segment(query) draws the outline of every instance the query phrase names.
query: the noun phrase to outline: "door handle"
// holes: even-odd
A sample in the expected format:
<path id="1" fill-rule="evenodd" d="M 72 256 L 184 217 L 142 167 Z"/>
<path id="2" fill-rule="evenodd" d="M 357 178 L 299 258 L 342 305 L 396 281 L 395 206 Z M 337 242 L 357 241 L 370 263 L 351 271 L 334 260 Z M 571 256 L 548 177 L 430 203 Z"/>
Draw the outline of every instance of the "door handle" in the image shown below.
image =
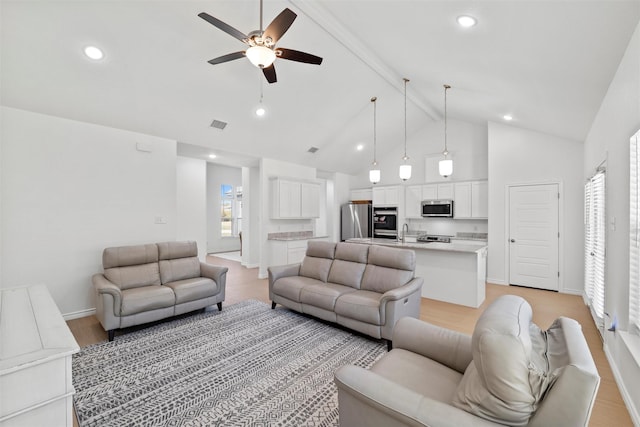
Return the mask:
<path id="1" fill-rule="evenodd" d="M 511 244 L 512 243 L 515 243 L 515 239 L 510 239 Z"/>

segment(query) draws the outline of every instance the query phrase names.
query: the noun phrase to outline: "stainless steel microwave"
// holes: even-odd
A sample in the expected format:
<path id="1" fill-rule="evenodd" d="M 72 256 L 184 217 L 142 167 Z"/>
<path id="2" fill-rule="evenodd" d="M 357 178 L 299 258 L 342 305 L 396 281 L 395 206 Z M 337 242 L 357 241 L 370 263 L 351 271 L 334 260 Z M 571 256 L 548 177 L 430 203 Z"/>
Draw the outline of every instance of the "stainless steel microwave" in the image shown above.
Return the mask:
<path id="1" fill-rule="evenodd" d="M 421 211 L 422 217 L 453 217 L 453 200 L 422 200 L 422 206 Z"/>

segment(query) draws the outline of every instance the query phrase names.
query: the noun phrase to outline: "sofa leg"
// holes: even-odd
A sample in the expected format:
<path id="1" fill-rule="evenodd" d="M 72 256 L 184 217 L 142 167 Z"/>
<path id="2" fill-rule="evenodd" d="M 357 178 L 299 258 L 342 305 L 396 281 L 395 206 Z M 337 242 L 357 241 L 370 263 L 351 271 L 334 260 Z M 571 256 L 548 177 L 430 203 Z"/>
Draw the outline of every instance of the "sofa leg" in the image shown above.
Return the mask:
<path id="1" fill-rule="evenodd" d="M 110 342 L 114 340 L 115 332 L 115 330 L 111 330 L 107 331 L 108 333 L 108 341 L 110 341 Z"/>
<path id="2" fill-rule="evenodd" d="M 275 309 L 276 307 L 276 303 L 274 302 L 272 302 L 271 309 Z"/>
<path id="3" fill-rule="evenodd" d="M 391 351 L 393 347 L 392 344 L 392 340 L 387 340 L 387 350 L 390 351 Z"/>
<path id="4" fill-rule="evenodd" d="M 218 302 L 217 305 L 219 311 L 222 311 L 222 302 Z"/>

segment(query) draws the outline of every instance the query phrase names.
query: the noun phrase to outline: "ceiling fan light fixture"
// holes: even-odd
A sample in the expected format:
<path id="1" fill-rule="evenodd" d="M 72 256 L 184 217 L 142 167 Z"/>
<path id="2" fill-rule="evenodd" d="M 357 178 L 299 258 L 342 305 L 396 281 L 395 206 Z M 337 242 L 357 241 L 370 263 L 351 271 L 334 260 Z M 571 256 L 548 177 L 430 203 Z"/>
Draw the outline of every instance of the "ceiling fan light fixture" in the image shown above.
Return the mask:
<path id="1" fill-rule="evenodd" d="M 259 68 L 266 68 L 272 65 L 276 58 L 276 54 L 273 50 L 269 48 L 264 46 L 256 45 L 248 48 L 245 53 L 247 57 L 253 65 Z"/>

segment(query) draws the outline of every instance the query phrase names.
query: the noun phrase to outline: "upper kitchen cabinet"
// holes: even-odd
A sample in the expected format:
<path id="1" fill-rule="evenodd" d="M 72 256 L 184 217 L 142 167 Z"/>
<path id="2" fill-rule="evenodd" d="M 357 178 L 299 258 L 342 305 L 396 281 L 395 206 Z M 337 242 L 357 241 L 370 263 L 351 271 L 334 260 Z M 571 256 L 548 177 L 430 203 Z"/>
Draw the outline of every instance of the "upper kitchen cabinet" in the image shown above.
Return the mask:
<path id="1" fill-rule="evenodd" d="M 370 188 L 367 188 L 363 189 L 357 189 L 351 190 L 350 195 L 350 200 L 353 201 L 372 201 L 373 195 L 372 189 Z"/>
<path id="2" fill-rule="evenodd" d="M 423 199 L 422 196 L 422 185 L 414 185 L 405 187 L 405 218 L 421 218 L 421 203 Z"/>
<path id="3" fill-rule="evenodd" d="M 487 219 L 488 215 L 488 185 L 487 181 L 474 181 L 472 182 L 462 182 L 454 184 L 454 218 L 459 219 Z"/>
<path id="4" fill-rule="evenodd" d="M 272 213 L 271 218 L 276 219 L 294 219 L 315 218 L 319 217 L 320 205 L 320 184 L 316 183 L 283 178 L 274 178 L 271 185 L 272 195 L 271 199 L 272 207 Z"/>
<path id="5" fill-rule="evenodd" d="M 391 186 L 387 187 L 379 187 L 373 188 L 373 206 L 393 206 L 398 207 L 400 200 L 399 191 L 400 193 L 400 186 Z"/>
<path id="6" fill-rule="evenodd" d="M 454 183 L 440 183 L 438 184 L 427 184 L 422 186 L 422 200 L 454 200 Z"/>

